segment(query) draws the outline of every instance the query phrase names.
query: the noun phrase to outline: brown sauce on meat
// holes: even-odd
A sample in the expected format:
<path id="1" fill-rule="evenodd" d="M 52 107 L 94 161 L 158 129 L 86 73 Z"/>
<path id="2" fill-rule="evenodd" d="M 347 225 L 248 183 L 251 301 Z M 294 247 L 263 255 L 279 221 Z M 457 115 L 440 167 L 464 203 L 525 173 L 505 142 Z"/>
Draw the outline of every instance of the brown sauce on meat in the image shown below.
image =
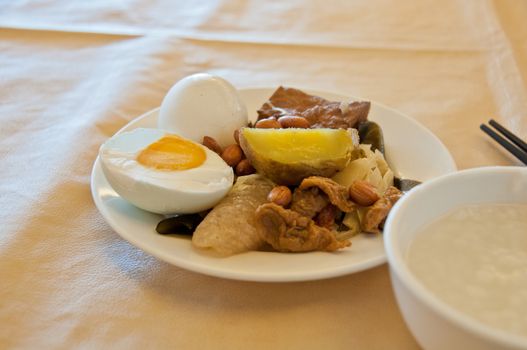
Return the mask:
<path id="1" fill-rule="evenodd" d="M 258 111 L 258 120 L 273 117 L 277 118 L 287 115 L 304 117 L 309 123 L 311 128 L 332 128 L 336 129 L 341 128 L 345 129 L 356 127 L 358 123 L 366 120 L 370 109 L 370 102 L 362 101 L 358 101 L 349 103 L 333 102 L 317 96 L 307 94 L 300 90 L 280 86 L 273 94 L 268 101 L 264 103 Z"/>

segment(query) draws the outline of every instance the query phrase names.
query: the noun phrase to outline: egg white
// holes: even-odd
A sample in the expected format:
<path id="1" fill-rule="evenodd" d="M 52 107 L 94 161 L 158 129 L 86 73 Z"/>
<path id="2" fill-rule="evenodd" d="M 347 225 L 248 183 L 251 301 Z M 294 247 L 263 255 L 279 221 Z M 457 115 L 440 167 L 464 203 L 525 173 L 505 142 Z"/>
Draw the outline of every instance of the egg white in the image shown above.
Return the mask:
<path id="1" fill-rule="evenodd" d="M 247 125 L 248 121 L 247 110 L 236 89 L 227 81 L 218 76 L 203 73 L 199 73 L 184 78 L 177 82 L 168 92 L 161 105 L 158 121 L 158 127 L 186 137 L 197 142 L 201 142 L 204 135 L 213 137 L 223 148 L 234 142 L 233 135 L 234 130 Z"/>
<path id="2" fill-rule="evenodd" d="M 182 214 L 195 213 L 211 208 L 223 198 L 232 186 L 234 178 L 233 170 L 217 154 L 205 147 L 198 144 L 206 152 L 206 159 L 204 163 L 194 169 L 168 171 L 145 167 L 136 160 L 138 153 L 170 132 L 164 130 L 156 129 L 139 128 L 131 131 L 118 134 L 106 141 L 101 147 L 99 153 L 102 169 L 106 178 L 114 190 L 122 197 L 141 209 L 160 214 Z"/>

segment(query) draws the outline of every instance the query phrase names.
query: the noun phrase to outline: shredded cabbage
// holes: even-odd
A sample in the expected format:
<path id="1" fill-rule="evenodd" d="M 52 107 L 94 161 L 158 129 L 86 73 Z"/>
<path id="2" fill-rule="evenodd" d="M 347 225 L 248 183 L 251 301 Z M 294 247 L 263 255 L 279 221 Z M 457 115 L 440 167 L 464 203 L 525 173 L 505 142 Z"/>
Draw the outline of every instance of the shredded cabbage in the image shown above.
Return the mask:
<path id="1" fill-rule="evenodd" d="M 358 148 L 354 153 L 355 159 L 350 162 L 346 168 L 334 175 L 332 179 L 343 186 L 349 187 L 355 180 L 365 180 L 374 185 L 381 196 L 384 193 L 388 187 L 393 186 L 394 175 L 392 170 L 389 167 L 382 154 L 379 150 L 371 151 L 371 145 L 365 144 L 360 144 Z"/>

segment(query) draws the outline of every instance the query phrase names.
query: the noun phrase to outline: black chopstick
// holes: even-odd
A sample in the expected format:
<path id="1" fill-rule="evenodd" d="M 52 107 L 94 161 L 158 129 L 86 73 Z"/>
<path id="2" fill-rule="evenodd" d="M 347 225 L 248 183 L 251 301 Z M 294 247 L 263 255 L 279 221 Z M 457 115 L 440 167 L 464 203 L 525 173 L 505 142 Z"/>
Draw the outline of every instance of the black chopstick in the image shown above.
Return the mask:
<path id="1" fill-rule="evenodd" d="M 511 132 L 495 121 L 491 119 L 488 123 L 493 127 L 514 143 L 514 144 L 508 141 L 485 124 L 480 124 L 480 129 L 487 134 L 521 161 L 527 165 L 527 144 Z M 518 147 L 514 146 L 515 143 Z"/>
<path id="2" fill-rule="evenodd" d="M 510 131 L 503 126 L 494 120 L 492 119 L 488 121 L 491 126 L 492 126 L 502 134 L 504 135 L 517 146 L 520 148 L 525 152 L 527 152 L 527 143 L 522 140 Z"/>

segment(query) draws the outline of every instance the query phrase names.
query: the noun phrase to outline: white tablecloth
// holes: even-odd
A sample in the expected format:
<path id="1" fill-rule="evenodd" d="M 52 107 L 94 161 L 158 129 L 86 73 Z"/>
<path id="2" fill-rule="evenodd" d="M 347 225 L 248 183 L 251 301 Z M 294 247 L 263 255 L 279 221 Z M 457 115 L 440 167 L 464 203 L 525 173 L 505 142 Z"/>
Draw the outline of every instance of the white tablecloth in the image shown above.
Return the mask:
<path id="1" fill-rule="evenodd" d="M 287 85 L 342 92 L 384 103 L 413 117 L 434 132 L 450 150 L 460 169 L 479 166 L 520 164 L 479 131 L 478 125 L 492 117 L 527 139 L 527 3 L 521 0 L 373 1 L 192 1 L 132 0 L 112 1 L 0 1 L 0 117 L 0 348 L 210 348 L 249 349 L 410 349 L 419 347 L 405 325 L 392 293 L 387 265 L 352 275 L 314 282 L 272 284 L 231 281 L 192 273 L 160 261 L 129 244 L 110 229 L 96 209 L 90 195 L 90 171 L 101 143 L 132 119 L 158 106 L 172 84 L 186 75 L 204 71 L 223 76 L 238 87 Z"/>

